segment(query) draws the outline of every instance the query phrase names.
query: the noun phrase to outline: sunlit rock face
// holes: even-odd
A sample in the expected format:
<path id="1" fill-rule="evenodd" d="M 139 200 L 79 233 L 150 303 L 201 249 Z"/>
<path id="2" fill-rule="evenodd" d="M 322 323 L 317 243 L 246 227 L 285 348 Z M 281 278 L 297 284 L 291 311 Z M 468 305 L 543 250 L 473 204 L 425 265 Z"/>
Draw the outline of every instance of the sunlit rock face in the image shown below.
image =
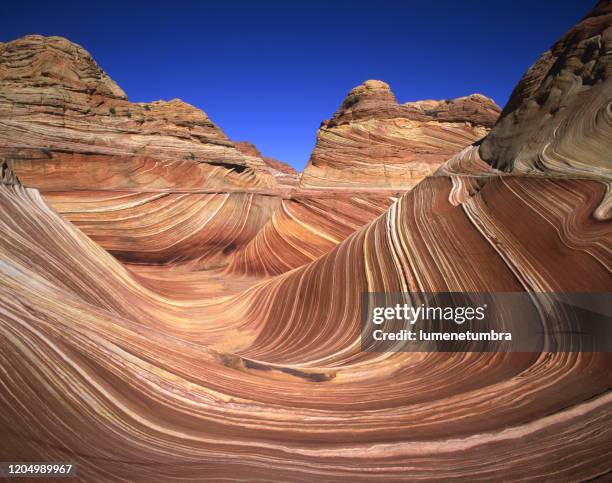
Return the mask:
<path id="1" fill-rule="evenodd" d="M 300 176 L 298 172 L 291 166 L 281 161 L 262 154 L 255 145 L 247 141 L 239 141 L 234 143 L 236 148 L 245 155 L 261 158 L 265 164 L 271 167 L 275 178 L 276 190 L 279 194 L 287 196 L 291 194 L 295 189 L 299 182 Z"/>
<path id="2" fill-rule="evenodd" d="M 24 186 L 38 188 L 53 207 L 121 261 L 142 264 L 189 264 L 193 268 L 219 268 L 229 266 L 232 273 L 253 274 L 278 274 L 316 259 L 358 228 L 381 214 L 400 193 L 411 187 L 414 181 L 395 183 L 373 174 L 347 190 L 346 182 L 331 173 L 326 193 L 299 182 L 302 176 L 286 164 L 261 154 L 251 142 L 233 142 L 200 110 L 180 100 L 132 103 L 83 48 L 62 38 L 32 35 L 0 45 L 0 159 L 6 159 Z M 342 108 L 331 122 L 342 124 L 348 116 L 364 117 L 368 122 L 398 117 L 397 112 L 410 112 L 413 119 L 425 119 L 423 113 L 438 109 L 440 117 L 458 125 L 452 142 L 447 132 L 420 130 L 402 141 L 409 142 L 413 150 L 429 151 L 432 143 L 443 144 L 445 152 L 456 152 L 475 138 L 464 133 L 480 130 L 467 124 L 497 115 L 496 106 L 478 95 L 441 105 L 429 100 L 399 107 L 385 83 L 371 81 L 353 91 L 362 99 L 347 112 Z M 367 134 L 355 151 L 377 153 L 381 142 Z M 361 162 L 356 155 L 343 160 L 358 169 Z M 423 154 L 428 173 L 435 165 Z M 418 171 L 423 164 L 416 161 L 408 169 Z M 489 113 L 480 108 L 481 100 L 492 109 Z M 409 134 L 401 130 L 395 133 L 398 139 Z"/>
<path id="3" fill-rule="evenodd" d="M 317 143 L 302 177 L 302 188 L 316 188 L 371 189 L 375 187 L 382 189 L 409 189 L 426 176 L 432 174 L 442 162 L 461 149 L 486 135 L 497 119 L 500 109 L 490 98 L 477 94 L 455 99 L 438 101 L 428 100 L 398 104 L 388 85 L 382 81 L 368 80 L 363 84 L 351 90 L 341 106 L 331 119 L 323 122 L 317 134 Z"/>
<path id="4" fill-rule="evenodd" d="M 180 100 L 133 103 L 128 101 L 126 95 L 98 66 L 85 50 L 63 38 L 32 35 L 0 45 L 0 156 L 11 159 L 14 168 L 24 185 L 52 191 L 114 189 L 161 191 L 175 189 L 188 190 L 274 190 L 276 170 L 257 156 L 242 154 L 204 112 Z"/>
<path id="5" fill-rule="evenodd" d="M 496 128 L 484 141 L 480 148 L 480 155 L 494 166 L 506 172 L 537 174 L 552 174 L 610 178 L 612 174 L 612 158 L 610 147 L 612 116 L 612 55 L 612 27 L 609 22 L 612 9 L 610 2 L 602 1 L 590 16 L 581 22 L 564 36 L 531 67 L 515 88 Z"/>
<path id="6" fill-rule="evenodd" d="M 339 199 L 337 190 L 324 198 L 294 194 L 289 198 L 252 193 L 196 193 L 198 222 L 184 221 L 181 229 L 189 236 L 218 210 L 215 232 L 230 237 L 247 230 L 251 241 L 207 246 L 216 268 L 188 264 L 122 263 L 102 246 L 135 247 L 112 233 L 113 226 L 175 209 L 182 202 L 166 192 L 162 207 L 133 193 L 112 195 L 107 191 L 87 210 L 73 207 L 69 193 L 47 198 L 63 215 L 52 209 L 37 189 L 22 187 L 8 160 L 1 164 L 0 205 L 0 455 L 4 461 L 73 461 L 84 481 L 258 480 L 265 481 L 576 481 L 605 480 L 612 471 L 612 354 L 603 353 L 363 353 L 359 346 L 361 294 L 369 291 L 612 292 L 612 222 L 605 216 L 610 178 L 604 164 L 591 164 L 593 153 L 610 154 L 609 97 L 601 95 L 612 82 L 607 78 L 577 90 L 591 116 L 567 116 L 562 165 L 541 162 L 532 171 L 520 149 L 515 152 L 503 118 L 483 142 L 467 146 L 404 195 L 363 193 Z M 612 22 L 609 2 L 604 2 L 572 30 L 557 55 L 564 59 L 584 38 L 607 35 Z M 86 234 L 98 209 L 109 217 L 115 202 L 136 211 L 107 224 L 110 239 L 97 242 Z M 523 140 L 534 135 L 534 125 L 518 117 L 514 135 Z M 140 232 L 153 246 L 162 226 Z M 90 213 L 92 220 L 71 223 L 66 219 Z M 385 210 L 386 196 L 396 201 Z M 569 93 L 565 105 L 575 105 Z"/>

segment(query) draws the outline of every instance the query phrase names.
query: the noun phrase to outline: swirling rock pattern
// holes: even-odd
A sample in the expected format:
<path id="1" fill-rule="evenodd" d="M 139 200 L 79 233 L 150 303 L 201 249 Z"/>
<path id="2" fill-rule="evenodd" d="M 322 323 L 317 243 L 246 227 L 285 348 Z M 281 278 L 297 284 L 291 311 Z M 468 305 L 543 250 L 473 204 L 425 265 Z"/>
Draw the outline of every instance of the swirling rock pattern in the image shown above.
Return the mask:
<path id="1" fill-rule="evenodd" d="M 557 172 L 568 175 L 611 178 L 612 172 L 612 157 L 610 153 L 609 136 L 612 119 L 612 55 L 612 28 L 610 21 L 612 5 L 603 0 L 589 16 L 572 29 L 534 64 L 515 88 L 496 128 L 484 141 L 480 149 L 481 156 L 492 165 L 507 172 L 537 174 L 542 172 L 549 175 Z M 580 154 L 573 150 L 580 145 Z"/>
<path id="2" fill-rule="evenodd" d="M 95 241 L 121 260 L 134 263 L 172 264 L 190 262 L 193 269 L 227 265 L 227 257 L 254 238 L 281 204 L 282 199 L 253 193 L 226 192 L 218 194 L 168 193 L 100 191 L 96 192 L 44 192 L 45 197 L 52 207 L 90 236 Z"/>
<path id="3" fill-rule="evenodd" d="M 278 200 L 268 220 L 240 218 L 255 235 L 238 248 L 228 266 L 196 271 L 184 265 L 124 265 L 49 206 L 38 190 L 22 187 L 9 165 L 3 166 L 0 190 L 0 416 L 0 455 L 5 460 L 72 460 L 82 480 L 211 481 L 371 481 L 512 480 L 585 481 L 609 478 L 612 468 L 612 355 L 605 353 L 363 353 L 359 343 L 360 293 L 367 291 L 612 291 L 612 221 L 604 216 L 610 178 L 606 170 L 582 164 L 594 153 L 610 153 L 611 126 L 601 117 L 609 103 L 598 82 L 580 92 L 587 98 L 590 88 L 600 92 L 582 115 L 568 117 L 564 165 L 541 163 L 536 170 L 516 170 L 522 155 L 502 162 L 509 151 L 500 149 L 497 163 L 495 143 L 468 146 L 384 210 L 385 197 L 321 199 L 309 197 Z M 317 236 L 330 239 L 321 255 L 286 248 L 302 237 L 317 247 L 314 229 L 302 226 L 316 211 L 344 211 L 358 202 L 374 219 L 349 234 L 349 222 L 329 225 Z M 603 2 L 573 30 L 559 55 L 566 56 L 585 35 L 602 35 L 612 24 L 609 2 Z M 122 202 L 128 210 L 154 201 L 120 193 L 115 201 L 106 192 L 99 200 L 101 210 Z M 203 196 L 191 209 L 204 218 L 218 195 Z M 488 136 L 501 139 L 508 124 L 501 121 Z M 68 210 L 71 201 L 59 193 L 51 202 Z M 247 194 L 226 196 L 225 203 L 246 203 Z M 157 208 L 181 211 L 173 198 Z M 355 226 L 367 215 L 355 216 Z"/>
<path id="4" fill-rule="evenodd" d="M 387 195 L 350 195 L 318 196 L 298 195 L 285 199 L 253 193 L 234 192 L 214 194 L 96 191 L 74 191 L 70 192 L 43 192 L 46 201 L 66 219 L 73 223 L 116 257 L 124 262 L 140 264 L 187 264 L 193 269 L 228 267 L 229 273 L 260 276 L 276 275 L 310 262 L 327 252 L 353 232 L 384 212 L 397 197 Z"/>
<path id="5" fill-rule="evenodd" d="M 275 211 L 264 227 L 243 247 L 234 254 L 227 269 L 227 274 L 238 275 L 254 275 L 258 276 L 277 275 L 310 262 L 328 252 L 357 229 L 383 213 L 396 198 L 382 195 L 374 196 L 343 196 L 337 195 L 333 197 L 299 197 L 281 202 L 281 207 Z"/>
<path id="6" fill-rule="evenodd" d="M 2 316 L 0 320 L 3 364 L 2 427 L 20 427 L 20 432 L 5 431 L 0 451 L 20 459 L 76 459 L 82 478 L 204 479 L 237 478 L 307 481 L 315 475 L 326 480 L 353 480 L 462 477 L 489 479 L 505 474 L 514 478 L 554 474 L 562 480 L 593 477 L 609 471 L 612 437 L 605 422 L 611 417 L 609 354 L 363 354 L 358 348 L 358 295 L 362 290 L 435 289 L 470 290 L 588 290 L 610 287 L 610 225 L 588 217 L 603 195 L 603 185 L 588 181 L 490 177 L 479 192 L 461 204 L 451 202 L 454 180 L 441 176 L 428 178 L 379 219 L 315 262 L 265 282 L 242 287 L 234 296 L 223 286 L 218 294 L 196 295 L 183 289 L 195 282 L 179 273 L 166 273 L 167 285 L 148 275 L 135 276 L 45 206 L 37 191 L 6 187 L 2 189 Z M 544 259 L 534 239 L 534 226 L 538 240 L 559 240 L 561 248 Z M 530 204 L 549 206 L 561 193 L 565 202 L 542 212 Z M 197 272 L 200 286 L 213 278 L 206 272 Z M 325 283 L 327 273 L 335 278 L 334 284 Z M 29 249 L 13 251 L 16 242 Z"/>
<path id="7" fill-rule="evenodd" d="M 371 177 L 348 190 L 341 187 L 321 193 L 300 182 L 300 176 L 286 164 L 262 155 L 251 142 L 232 142 L 205 113 L 177 99 L 168 102 L 130 103 L 122 90 L 107 76 L 85 50 L 63 38 L 32 35 L 0 45 L 0 159 L 9 164 L 25 186 L 38 188 L 53 207 L 120 260 L 132 263 L 189 263 L 192 268 L 209 268 L 231 264 L 232 273 L 255 274 L 277 274 L 316 259 L 359 227 L 381 214 L 397 194 L 414 183 L 389 184 L 383 194 L 375 192 L 381 188 Z M 426 128 L 412 132 L 412 148 L 426 150 L 431 143 L 443 144 L 449 155 L 470 143 L 478 129 L 466 137 L 464 125 L 472 121 L 482 122 L 497 113 L 469 100 L 461 103 L 443 103 L 441 119 L 459 124 L 454 137 Z M 424 119 L 422 107 L 432 102 L 413 103 L 418 107 L 399 106 L 393 101 L 384 106 L 379 102 L 369 103 L 365 94 L 353 113 L 368 112 L 367 119 L 397 117 L 393 109 L 412 113 L 413 119 Z M 358 148 L 376 150 L 380 143 L 366 132 Z M 281 243 L 272 252 L 281 254 L 270 260 L 268 243 Z M 419 163 L 413 160 L 401 169 L 419 170 Z M 343 199 L 336 204 L 330 199 L 335 193 Z M 378 128 L 374 125 L 362 127 L 374 133 Z M 234 251 L 242 253 L 232 262 Z"/>

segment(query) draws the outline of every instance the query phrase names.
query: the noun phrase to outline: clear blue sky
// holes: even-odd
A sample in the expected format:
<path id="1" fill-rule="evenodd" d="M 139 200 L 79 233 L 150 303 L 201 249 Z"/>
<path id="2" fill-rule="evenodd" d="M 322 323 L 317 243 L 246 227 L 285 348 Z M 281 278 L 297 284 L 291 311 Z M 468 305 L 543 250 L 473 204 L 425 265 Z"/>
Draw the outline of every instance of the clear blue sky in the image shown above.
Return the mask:
<path id="1" fill-rule="evenodd" d="M 1 42 L 32 33 L 63 36 L 85 47 L 133 101 L 180 98 L 204 110 L 233 140 L 250 140 L 264 153 L 302 169 L 311 153 L 320 121 L 330 117 L 352 87 L 370 78 L 387 81 L 400 102 L 432 98 L 450 98 L 479 92 L 491 97 L 503 107 L 513 87 L 530 65 L 594 5 L 595 1 L 532 0 L 494 1 L 490 0 L 352 1 L 182 1 L 122 1 L 84 2 L 19 0 L 0 4 Z"/>

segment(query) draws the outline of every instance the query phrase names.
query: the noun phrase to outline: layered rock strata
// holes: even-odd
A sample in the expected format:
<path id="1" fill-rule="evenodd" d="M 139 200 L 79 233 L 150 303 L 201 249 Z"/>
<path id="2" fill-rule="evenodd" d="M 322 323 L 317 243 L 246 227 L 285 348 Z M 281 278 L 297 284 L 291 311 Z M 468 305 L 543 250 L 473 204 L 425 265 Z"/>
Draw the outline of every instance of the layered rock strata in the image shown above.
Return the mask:
<path id="1" fill-rule="evenodd" d="M 517 147 L 533 134 L 533 123 L 517 119 L 516 141 L 507 136 L 508 123 L 500 121 L 483 144 L 466 147 L 381 214 L 313 261 L 276 276 L 259 279 L 229 270 L 185 271 L 172 267 L 126 267 L 48 206 L 37 190 L 20 186 L 7 166 L 0 189 L 0 405 L 0 456 L 6 461 L 73 461 L 82 480 L 170 480 L 355 481 L 534 480 L 579 481 L 605 480 L 612 471 L 612 355 L 601 352 L 472 353 L 368 353 L 359 347 L 361 294 L 369 291 L 612 292 L 612 222 L 607 215 L 609 171 L 589 162 L 593 153 L 610 153 L 611 123 L 605 122 L 611 99 L 600 94 L 608 90 L 597 81 L 576 91 L 590 108 L 584 113 L 568 96 L 564 164 L 540 162 L 536 169 L 523 170 L 531 157 Z M 570 32 L 556 54 L 568 59 L 576 44 L 593 37 L 605 39 L 612 23 L 610 1 L 603 2 Z M 264 225 L 261 242 L 244 252 L 241 264 L 251 264 L 259 249 L 263 256 L 282 245 Z M 593 65 L 609 55 L 602 47 Z"/>
<path id="2" fill-rule="evenodd" d="M 185 191 L 241 190 L 274 191 L 276 170 L 259 157 L 242 153 L 208 117 L 204 112 L 180 100 L 135 103 L 129 102 L 126 95 L 99 67 L 85 50 L 63 38 L 32 35 L 7 43 L 0 43 L 0 157 L 12 160 L 16 172 L 24 184 L 48 191 L 87 190 L 130 190 L 165 191 L 177 189 Z"/>
<path id="3" fill-rule="evenodd" d="M 177 99 L 168 102 L 132 103 L 83 48 L 59 37 L 30 36 L 0 45 L 0 159 L 8 159 L 24 186 L 38 188 L 55 209 L 118 258 L 126 262 L 142 264 L 166 264 L 189 263 L 192 268 L 230 267 L 231 273 L 276 274 L 314 260 L 385 209 L 394 198 L 414 183 L 412 175 L 396 182 L 371 173 L 347 191 L 344 182 L 331 176 L 325 193 L 309 185 L 313 167 L 306 168 L 305 182 L 300 183 L 300 175 L 286 164 L 262 155 L 252 143 L 231 141 L 205 113 Z M 403 115 L 404 121 L 422 123 L 418 129 L 394 132 L 398 142 L 395 151 L 405 151 L 403 168 L 426 173 L 435 165 L 427 152 L 434 143 L 438 151 L 434 158 L 461 148 L 473 140 L 476 132 L 484 133 L 483 128 L 466 127 L 470 122 L 486 124 L 495 114 L 495 106 L 479 96 L 438 104 L 430 100 L 399 106 L 388 89 L 377 89 L 384 84 L 371 81 L 356 90 L 362 99 L 352 107 L 342 108 L 328 125 L 355 125 L 349 118 L 365 121 L 363 135 L 354 152 L 381 157 L 376 122 L 394 122 Z M 260 255 L 272 238 L 283 245 L 274 259 Z M 435 108 L 447 126 L 438 132 L 429 121 Z M 360 166 L 357 157 L 346 161 Z M 322 146 L 318 145 L 313 156 L 318 157 Z"/>
<path id="4" fill-rule="evenodd" d="M 612 84 L 609 80 L 612 76 L 612 26 L 609 21 L 612 10 L 610 2 L 602 1 L 593 13 L 565 35 L 538 59 L 517 85 L 502 113 L 496 129 L 485 139 L 480 147 L 480 153 L 483 159 L 499 169 L 516 174 L 572 175 L 581 177 L 612 178 L 612 157 L 610 149 L 610 138 L 601 137 L 609 135 L 612 122 Z"/>
<path id="5" fill-rule="evenodd" d="M 497 119 L 500 110 L 492 100 L 478 94 L 450 100 L 435 101 L 430 100 L 398 104 L 388 85 L 382 81 L 370 80 L 350 91 L 344 102 L 331 119 L 323 122 L 317 134 L 316 146 L 300 180 L 302 188 L 385 189 L 408 189 L 436 170 L 442 162 L 461 149 L 486 135 Z"/>

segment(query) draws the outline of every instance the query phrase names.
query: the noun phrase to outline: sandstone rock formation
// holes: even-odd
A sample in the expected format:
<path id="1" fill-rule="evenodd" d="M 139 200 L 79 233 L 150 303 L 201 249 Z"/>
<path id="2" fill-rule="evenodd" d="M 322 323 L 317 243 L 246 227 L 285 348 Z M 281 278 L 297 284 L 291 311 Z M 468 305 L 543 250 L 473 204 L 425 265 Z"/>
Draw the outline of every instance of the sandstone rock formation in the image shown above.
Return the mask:
<path id="1" fill-rule="evenodd" d="M 224 195 L 235 206 L 221 217 L 235 233 L 244 224 L 255 234 L 223 269 L 191 271 L 187 266 L 125 265 L 52 209 L 36 189 L 21 187 L 6 164 L 0 186 L 0 400 L 0 455 L 7 461 L 73 461 L 82 480 L 147 480 L 378 481 L 605 480 L 612 471 L 612 354 L 603 352 L 463 353 L 363 353 L 359 344 L 361 293 L 371 291 L 612 292 L 612 221 L 604 215 L 610 176 L 602 160 L 589 164 L 593 153 L 610 154 L 610 98 L 603 95 L 612 80 L 608 77 L 574 91 L 584 102 L 584 113 L 567 93 L 568 116 L 564 118 L 563 165 L 542 160 L 535 169 L 522 169 L 534 155 L 516 146 L 532 138 L 534 152 L 557 139 L 554 128 L 546 138 L 534 134 L 534 124 L 547 131 L 548 114 L 519 115 L 511 137 L 503 119 L 483 142 L 463 149 L 383 212 L 379 204 L 364 205 L 353 222 L 383 213 L 349 235 L 350 202 L 274 198 L 280 205 L 263 225 L 243 213 L 248 203 L 238 196 L 265 197 L 251 193 L 215 194 L 197 204 L 198 217 L 207 218 L 205 205 Z M 607 37 L 612 21 L 609 1 L 605 1 L 575 27 L 555 55 L 568 59 L 581 41 Z M 338 224 L 328 222 L 320 233 L 304 226 L 314 213 L 331 209 Z M 119 201 L 129 210 L 145 205 L 139 194 Z M 331 239 L 320 256 L 305 247 L 322 245 L 315 237 Z M 103 211 L 115 203 L 107 192 L 97 203 Z M 166 201 L 124 219 L 164 210 Z M 521 94 L 524 106 L 533 106 L 535 90 Z M 588 62 L 603 63 L 610 49 L 602 49 Z M 202 224 L 185 222 L 186 236 Z M 150 228 L 151 241 L 161 227 Z"/>
<path id="2" fill-rule="evenodd" d="M 281 201 L 260 194 L 285 194 L 297 184 L 297 178 L 288 167 L 261 156 L 256 149 L 246 150 L 232 142 L 202 111 L 180 100 L 131 103 L 123 92 L 98 66 L 85 50 L 62 37 L 29 36 L 0 45 L 0 160 L 9 160 L 22 183 L 41 190 L 54 207 L 115 255 L 126 261 L 141 263 L 197 262 L 204 267 L 224 265 L 229 254 L 253 237 Z"/>
<path id="3" fill-rule="evenodd" d="M 168 102 L 130 103 L 123 92 L 98 66 L 85 50 L 63 38 L 31 35 L 8 43 L 0 43 L 0 158 L 10 158 L 19 177 L 25 185 L 51 191 L 111 189 L 161 191 L 175 189 L 186 191 L 241 190 L 274 191 L 276 170 L 257 156 L 243 154 L 203 112 L 177 99 Z"/>
<path id="4" fill-rule="evenodd" d="M 384 212 L 396 198 L 392 196 L 381 194 L 341 196 L 334 194 L 330 196 L 296 196 L 287 200 L 282 200 L 280 206 L 266 223 L 249 242 L 234 253 L 226 269 L 228 275 L 247 275 L 264 276 L 280 274 L 313 261 L 328 252 L 355 231 Z"/>
<path id="5" fill-rule="evenodd" d="M 382 81 L 370 80 L 350 91 L 344 102 L 331 119 L 322 123 L 317 135 L 317 143 L 302 177 L 302 186 L 306 188 L 325 188 L 340 187 L 353 189 L 377 187 L 383 189 L 409 189 L 426 176 L 432 174 L 442 162 L 467 145 L 483 137 L 496 121 L 500 110 L 492 100 L 478 94 L 450 100 L 436 101 L 430 100 L 398 104 L 388 85 Z"/>
<path id="6" fill-rule="evenodd" d="M 286 164 L 262 155 L 252 143 L 230 141 L 205 113 L 177 99 L 168 102 L 130 103 L 122 90 L 96 65 L 86 50 L 60 37 L 29 36 L 0 45 L 0 159 L 9 159 L 23 185 L 38 188 L 55 209 L 118 258 L 129 263 L 189 263 L 192 268 L 230 267 L 232 273 L 255 274 L 277 274 L 316 259 L 359 227 L 381 214 L 397 194 L 409 188 L 417 178 L 379 179 L 370 171 L 367 178 L 351 177 L 357 184 L 346 190 L 346 182 L 331 175 L 325 194 L 309 186 L 313 167 L 306 169 L 306 182 L 300 184 L 300 176 Z M 429 172 L 442 158 L 470 143 L 484 128 L 467 126 L 466 122 L 486 123 L 496 115 L 496 106 L 477 95 L 438 106 L 429 101 L 398 106 L 389 90 L 382 89 L 389 99 L 382 103 L 380 95 L 360 94 L 362 99 L 346 112 L 342 108 L 331 122 L 342 125 L 350 115 L 364 120 L 362 138 L 352 151 L 383 156 L 377 136 L 378 121 L 396 123 L 398 116 L 410 117 L 423 125 L 408 131 L 385 128 L 385 136 L 396 136 L 396 151 L 408 142 L 411 151 L 402 158 L 401 170 Z M 261 255 L 270 238 L 281 244 L 278 256 Z M 446 124 L 442 132 L 428 121 L 435 107 Z M 344 162 L 359 167 L 360 159 L 344 156 Z M 330 146 L 329 156 L 343 156 L 336 146 Z M 418 155 L 434 149 L 437 154 Z M 322 148 L 316 147 L 314 160 Z"/>
<path id="7" fill-rule="evenodd" d="M 598 177 L 612 177 L 612 156 L 610 150 L 610 126 L 612 119 L 610 104 L 612 97 L 612 56 L 612 27 L 610 23 L 612 4 L 602 0 L 591 15 L 571 30 L 548 51 L 543 54 L 516 86 L 496 128 L 484 141 L 480 149 L 481 156 L 496 167 L 507 172 L 536 174 L 540 173 Z M 583 150 L 575 153 L 576 145 Z"/>
<path id="8" fill-rule="evenodd" d="M 299 175 L 295 169 L 283 162 L 267 156 L 262 155 L 255 145 L 246 141 L 239 141 L 234 143 L 236 148 L 245 155 L 260 158 L 269 166 L 273 169 L 278 191 L 279 191 L 286 195 L 292 194 L 299 182 Z"/>

